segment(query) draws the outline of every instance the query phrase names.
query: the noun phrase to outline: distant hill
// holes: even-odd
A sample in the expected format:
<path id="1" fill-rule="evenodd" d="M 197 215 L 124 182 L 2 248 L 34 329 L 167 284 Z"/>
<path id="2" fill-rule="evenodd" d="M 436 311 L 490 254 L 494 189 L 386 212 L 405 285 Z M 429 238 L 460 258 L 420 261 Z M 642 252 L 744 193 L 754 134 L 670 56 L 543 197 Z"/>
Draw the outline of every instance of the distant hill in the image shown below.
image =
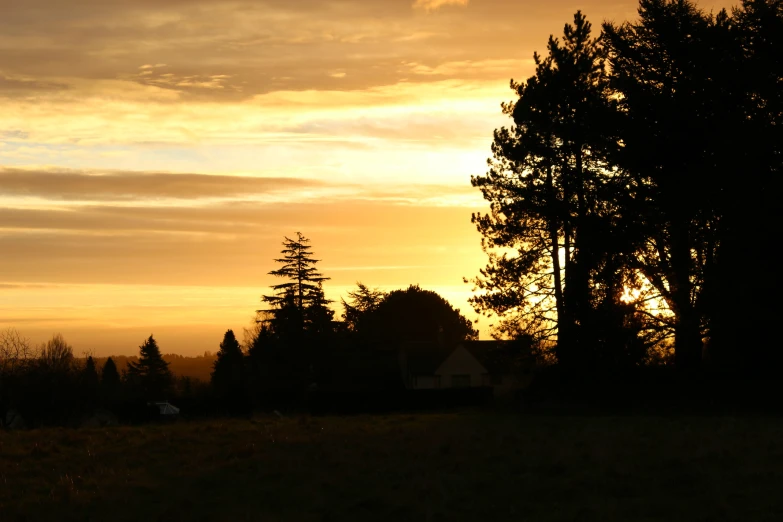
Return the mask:
<path id="1" fill-rule="evenodd" d="M 216 354 L 208 352 L 201 356 L 195 356 L 191 357 L 174 354 L 164 354 L 162 358 L 169 363 L 169 367 L 175 376 L 188 377 L 206 382 L 209 382 L 213 364 L 216 359 Z M 118 371 L 122 372 L 127 366 L 128 362 L 137 362 L 139 357 L 135 356 L 113 355 L 112 357 L 117 367 Z M 109 357 L 93 357 L 99 372 Z"/>

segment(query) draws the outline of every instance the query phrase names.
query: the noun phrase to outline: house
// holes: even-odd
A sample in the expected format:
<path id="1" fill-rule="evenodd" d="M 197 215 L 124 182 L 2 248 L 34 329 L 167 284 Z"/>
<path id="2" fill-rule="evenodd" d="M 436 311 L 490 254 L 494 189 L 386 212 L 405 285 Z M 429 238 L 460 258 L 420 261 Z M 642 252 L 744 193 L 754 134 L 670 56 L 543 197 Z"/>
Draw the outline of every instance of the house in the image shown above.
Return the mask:
<path id="1" fill-rule="evenodd" d="M 405 386 L 409 389 L 438 389 L 491 387 L 495 396 L 511 393 L 525 384 L 515 363 L 515 343 L 500 341 L 466 341 L 449 346 L 436 343 L 407 343 L 402 346 L 400 358 Z"/>
<path id="2" fill-rule="evenodd" d="M 347 392 L 351 391 L 374 392 L 397 390 L 403 389 L 403 379 L 398 351 L 385 346 L 363 346 L 347 351 L 340 351 L 330 354 L 328 361 L 323 367 L 318 378 L 317 389 L 324 391 Z"/>
<path id="3" fill-rule="evenodd" d="M 530 344 L 519 341 L 493 341 L 469 341 L 462 343 L 463 347 L 471 353 L 488 370 L 484 377 L 484 385 L 492 387 L 494 395 L 498 397 L 512 394 L 516 391 L 529 385 L 532 378 L 531 371 L 535 363 L 530 348 Z"/>
<path id="4" fill-rule="evenodd" d="M 156 402 L 155 405 L 159 408 L 159 412 L 162 417 L 167 418 L 176 417 L 180 412 L 179 408 L 176 407 L 168 402 Z"/>

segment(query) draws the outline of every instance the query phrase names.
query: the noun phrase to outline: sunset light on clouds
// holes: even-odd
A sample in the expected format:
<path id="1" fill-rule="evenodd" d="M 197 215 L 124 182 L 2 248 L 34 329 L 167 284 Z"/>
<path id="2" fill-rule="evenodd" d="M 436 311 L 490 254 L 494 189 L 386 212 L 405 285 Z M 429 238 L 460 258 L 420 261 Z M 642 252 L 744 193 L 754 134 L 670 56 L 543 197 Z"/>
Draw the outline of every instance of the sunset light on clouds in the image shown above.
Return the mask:
<path id="1" fill-rule="evenodd" d="M 499 104 L 512 98 L 509 79 L 524 80 L 533 73 L 533 51 L 542 51 L 551 32 L 558 35 L 577 7 L 571 3 L 497 0 L 270 0 L 258 2 L 194 0 L 24 0 L 3 9 L 0 26 L 0 328 L 13 327 L 37 343 L 60 331 L 77 350 L 99 354 L 134 353 L 147 335 L 154 333 L 163 351 L 190 354 L 216 350 L 224 330 L 247 327 L 273 279 L 269 274 L 285 237 L 300 231 L 310 239 L 334 306 L 358 282 L 388 290 L 415 284 L 434 290 L 474 318 L 467 301 L 472 289 L 461 278 L 474 276 L 486 261 L 470 215 L 486 206 L 469 176 L 485 173 L 493 129 L 507 124 Z M 592 0 L 578 6 L 595 23 L 633 18 L 637 2 Z M 483 319 L 479 328 L 486 339 L 488 323 Z"/>

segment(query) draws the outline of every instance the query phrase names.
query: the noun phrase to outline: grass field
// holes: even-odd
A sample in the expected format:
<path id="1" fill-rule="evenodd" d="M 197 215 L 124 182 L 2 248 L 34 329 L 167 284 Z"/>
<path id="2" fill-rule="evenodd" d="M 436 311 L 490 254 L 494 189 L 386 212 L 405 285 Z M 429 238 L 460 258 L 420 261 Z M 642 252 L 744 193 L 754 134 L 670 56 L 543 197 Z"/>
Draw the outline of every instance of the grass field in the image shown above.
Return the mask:
<path id="1" fill-rule="evenodd" d="M 783 520 L 783 420 L 770 418 L 556 417 L 469 412 L 444 414 L 337 417 L 262 418 L 99 429 L 52 429 L 0 433 L 0 520 L 103 520 L 424 521 L 589 521 L 664 520 L 668 521 Z"/>

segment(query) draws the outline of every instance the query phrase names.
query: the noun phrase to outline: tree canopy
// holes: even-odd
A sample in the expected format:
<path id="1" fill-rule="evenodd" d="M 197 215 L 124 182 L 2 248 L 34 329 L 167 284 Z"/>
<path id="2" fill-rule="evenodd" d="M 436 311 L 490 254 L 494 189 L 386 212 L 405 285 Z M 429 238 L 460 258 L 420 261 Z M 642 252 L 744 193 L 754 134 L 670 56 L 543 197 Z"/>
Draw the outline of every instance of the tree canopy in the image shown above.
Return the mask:
<path id="1" fill-rule="evenodd" d="M 376 305 L 369 309 L 359 323 L 361 327 L 358 334 L 367 340 L 388 343 L 395 343 L 415 341 L 442 342 L 449 344 L 465 340 L 477 339 L 478 333 L 473 327 L 471 322 L 436 292 L 422 289 L 417 285 L 411 285 L 407 289 L 391 291 Z"/>
<path id="2" fill-rule="evenodd" d="M 139 348 L 139 360 L 135 362 L 129 362 L 127 369 L 127 378 L 131 386 L 147 400 L 163 400 L 173 383 L 173 375 L 169 368 L 169 363 L 163 359 L 156 341 L 151 334 Z"/>
<path id="3" fill-rule="evenodd" d="M 473 281 L 480 293 L 471 300 L 476 310 L 501 316 L 495 335 L 513 337 L 525 332 L 552 346 L 560 364 L 577 368 L 587 363 L 642 364 L 666 355 L 668 343 L 673 344 L 675 365 L 686 372 L 701 368 L 707 351 L 727 364 L 740 339 L 734 316 L 750 322 L 769 321 L 774 314 L 767 309 L 759 316 L 751 306 L 737 304 L 762 299 L 760 286 L 742 275 L 751 259 L 765 258 L 764 239 L 779 224 L 772 195 L 778 192 L 781 164 L 781 25 L 783 18 L 780 0 L 748 0 L 730 13 L 707 14 L 688 0 L 640 0 L 638 21 L 605 25 L 597 37 L 580 11 L 564 29 L 562 40 L 550 36 L 545 57 L 535 54 L 536 74 L 523 83 L 510 83 L 518 99 L 502 106 L 514 126 L 495 130 L 489 173 L 471 178 L 490 205 L 490 212 L 472 216 L 490 262 Z M 763 346 L 763 336 L 754 335 L 754 346 Z"/>
<path id="4" fill-rule="evenodd" d="M 233 331 L 229 329 L 226 332 L 217 352 L 217 357 L 213 365 L 213 370 L 211 374 L 211 382 L 216 391 L 219 395 L 233 397 L 240 395 L 243 391 L 243 371 L 244 355 L 237 339 Z"/>
<path id="5" fill-rule="evenodd" d="M 273 294 L 262 296 L 262 301 L 271 305 L 271 309 L 260 310 L 256 312 L 262 316 L 259 320 L 268 322 L 278 337 L 292 339 L 295 343 L 302 335 L 322 335 L 329 332 L 334 313 L 328 306 L 329 301 L 325 298 L 322 283 L 330 279 L 321 274 L 315 266 L 320 260 L 314 259 L 309 240 L 298 231 L 296 240 L 285 237 L 283 244 L 282 257 L 274 260 L 283 266 L 268 273 L 273 276 L 284 279 L 284 282 L 272 286 Z"/>

